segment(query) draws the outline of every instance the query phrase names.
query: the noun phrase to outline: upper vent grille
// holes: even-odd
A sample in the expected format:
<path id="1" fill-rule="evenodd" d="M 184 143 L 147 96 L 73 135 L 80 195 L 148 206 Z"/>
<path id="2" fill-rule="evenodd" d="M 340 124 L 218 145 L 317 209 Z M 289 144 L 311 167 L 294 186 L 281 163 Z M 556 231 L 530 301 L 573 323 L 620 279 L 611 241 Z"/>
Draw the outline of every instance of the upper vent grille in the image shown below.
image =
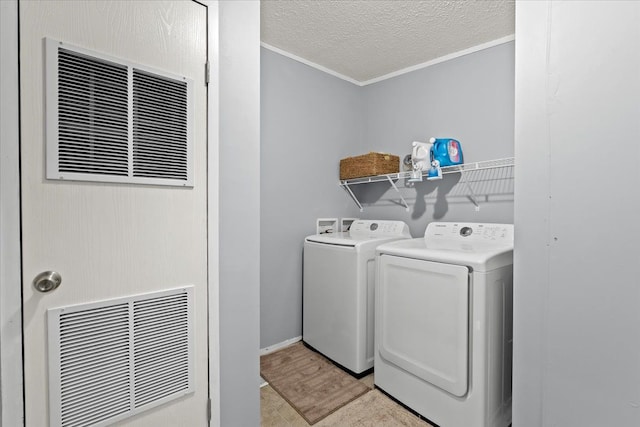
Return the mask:
<path id="1" fill-rule="evenodd" d="M 193 158 L 192 125 L 193 106 L 192 99 L 193 82 L 188 79 L 102 55 L 46 38 L 47 62 L 46 66 L 47 114 L 47 178 L 89 181 L 121 182 L 143 184 L 193 186 L 192 163 Z"/>
<path id="2" fill-rule="evenodd" d="M 193 285 L 184 288 L 121 299 L 49 310 L 49 369 L 50 425 L 64 427 L 107 425 L 186 394 L 194 391 L 192 317 Z"/>
<path id="3" fill-rule="evenodd" d="M 71 172 L 128 176 L 128 72 L 127 67 L 87 57 L 60 47 L 58 54 L 58 159 L 60 172 Z"/>
<path id="4" fill-rule="evenodd" d="M 134 176 L 177 179 L 182 180 L 187 180 L 187 155 L 188 151 L 187 140 L 188 132 L 187 123 L 187 82 L 169 80 L 162 77 L 133 69 L 133 156 Z"/>

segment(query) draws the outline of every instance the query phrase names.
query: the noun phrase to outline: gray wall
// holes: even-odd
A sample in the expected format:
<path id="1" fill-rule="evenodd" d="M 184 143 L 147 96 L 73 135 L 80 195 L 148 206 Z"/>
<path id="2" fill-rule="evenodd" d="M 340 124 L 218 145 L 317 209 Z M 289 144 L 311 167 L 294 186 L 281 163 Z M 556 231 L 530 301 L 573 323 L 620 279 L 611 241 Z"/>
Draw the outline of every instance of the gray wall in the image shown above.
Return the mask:
<path id="1" fill-rule="evenodd" d="M 379 151 L 392 153 L 402 158 L 411 152 L 411 141 L 427 142 L 430 137 L 451 137 L 460 141 L 466 163 L 513 156 L 514 78 L 514 42 L 509 42 L 390 79 L 363 88 L 365 112 L 365 151 Z M 478 212 L 468 199 L 469 192 L 459 185 L 459 175 L 446 175 L 442 181 L 423 182 L 412 188 L 400 189 L 411 206 L 410 213 L 392 202 L 398 200 L 397 192 L 382 184 L 362 186 L 358 195 L 371 205 L 364 208 L 361 218 L 405 220 L 408 224 L 414 237 L 421 237 L 428 223 L 435 220 L 513 223 L 513 181 L 502 181 L 498 192 L 482 202 Z M 474 191 L 495 193 L 497 189 L 487 187 L 485 182 L 474 187 Z M 488 178 L 497 178 L 489 173 Z"/>
<path id="2" fill-rule="evenodd" d="M 638 275 L 640 227 L 640 167 L 640 2 L 519 2 L 516 11 L 516 136 L 517 180 L 515 210 L 514 366 L 513 425 L 518 426 L 640 426 L 640 280 Z"/>
<path id="3" fill-rule="evenodd" d="M 219 156 L 219 246 L 220 381 L 220 426 L 256 426 L 260 425 L 259 373 L 260 217 L 260 51 L 260 2 L 220 1 L 219 6 Z"/>
<path id="4" fill-rule="evenodd" d="M 352 202 L 338 186 L 338 160 L 348 155 L 362 140 L 362 108 L 360 88 L 352 84 L 263 48 L 261 52 L 262 69 L 261 76 L 261 247 L 261 349 L 300 336 L 302 329 L 302 248 L 304 236 L 315 234 L 316 218 L 353 217 L 357 210 Z"/>
<path id="5" fill-rule="evenodd" d="M 461 140 L 466 160 L 476 161 L 513 156 L 514 46 L 511 42 L 367 86 L 359 87 L 262 48 L 261 103 L 261 308 L 261 348 L 267 347 L 301 335 L 302 245 L 304 237 L 315 232 L 315 220 L 320 217 L 350 217 L 403 220 L 409 223 L 413 236 L 421 236 L 431 220 L 513 222 L 513 180 L 500 180 L 490 176 L 494 186 L 499 182 L 500 192 L 483 199 L 479 213 L 467 199 L 468 193 L 457 184 L 459 176 L 452 175 L 437 183 L 427 182 L 401 191 L 412 205 L 409 213 L 393 202 L 398 198 L 387 184 L 368 184 L 354 189 L 367 203 L 362 213 L 338 185 L 338 165 L 341 158 L 377 151 L 389 152 L 404 157 L 414 140 L 426 141 L 431 136 L 450 136 Z"/>

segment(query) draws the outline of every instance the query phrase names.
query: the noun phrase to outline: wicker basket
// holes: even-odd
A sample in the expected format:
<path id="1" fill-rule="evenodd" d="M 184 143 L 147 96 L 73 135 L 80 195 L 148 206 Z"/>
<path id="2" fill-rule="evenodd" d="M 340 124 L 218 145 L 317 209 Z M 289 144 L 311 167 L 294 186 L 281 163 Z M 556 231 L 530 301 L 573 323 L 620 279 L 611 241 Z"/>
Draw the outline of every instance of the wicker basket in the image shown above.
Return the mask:
<path id="1" fill-rule="evenodd" d="M 340 180 L 394 173 L 399 173 L 399 157 L 389 154 L 383 153 L 371 152 L 365 155 L 345 158 L 340 160 Z"/>

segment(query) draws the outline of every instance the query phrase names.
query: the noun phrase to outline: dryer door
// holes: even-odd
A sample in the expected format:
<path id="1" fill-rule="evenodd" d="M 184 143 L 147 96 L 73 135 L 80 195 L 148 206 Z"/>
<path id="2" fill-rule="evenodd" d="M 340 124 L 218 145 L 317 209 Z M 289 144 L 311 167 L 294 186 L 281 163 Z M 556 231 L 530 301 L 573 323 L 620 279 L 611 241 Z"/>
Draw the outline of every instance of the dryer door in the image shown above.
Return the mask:
<path id="1" fill-rule="evenodd" d="M 378 260 L 378 272 L 376 290 L 376 344 L 381 357 L 411 374 L 456 396 L 465 396 L 468 388 L 468 373 L 469 271 L 467 267 L 386 255 L 381 255 Z"/>

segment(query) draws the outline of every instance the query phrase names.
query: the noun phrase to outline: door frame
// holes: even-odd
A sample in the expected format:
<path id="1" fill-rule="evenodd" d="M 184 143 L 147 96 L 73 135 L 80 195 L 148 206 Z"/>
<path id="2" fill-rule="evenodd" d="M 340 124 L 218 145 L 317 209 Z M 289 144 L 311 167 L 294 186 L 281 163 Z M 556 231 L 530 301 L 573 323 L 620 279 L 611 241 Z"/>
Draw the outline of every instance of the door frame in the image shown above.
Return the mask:
<path id="1" fill-rule="evenodd" d="M 22 306 L 20 188 L 19 45 L 19 17 L 18 0 L 0 0 L 2 37 L 0 44 L 1 66 L 0 141 L 0 229 L 1 240 L 0 261 L 0 382 L 1 386 L 0 425 L 24 426 L 24 405 L 22 319 L 22 311 L 18 317 L 10 311 Z M 219 316 L 219 218 L 218 214 L 219 198 L 219 154 L 219 135 L 218 36 L 218 0 L 193 0 L 207 8 L 207 55 L 210 66 L 210 76 L 207 94 L 207 169 L 208 199 L 207 203 L 208 299 L 208 318 L 209 394 L 212 415 L 209 425 L 215 427 L 220 426 Z"/>
<path id="2" fill-rule="evenodd" d="M 0 260 L 0 382 L 1 386 L 0 421 L 2 425 L 22 426 L 24 422 L 24 412 L 22 340 L 22 310 L 15 316 L 11 311 L 22 306 L 21 272 L 20 221 L 20 176 L 19 153 L 19 80 L 18 58 L 19 54 L 18 31 L 18 0 L 0 1 L 2 33 L 0 51 L 2 58 L 1 70 L 0 137 L 0 233 L 1 237 Z"/>

